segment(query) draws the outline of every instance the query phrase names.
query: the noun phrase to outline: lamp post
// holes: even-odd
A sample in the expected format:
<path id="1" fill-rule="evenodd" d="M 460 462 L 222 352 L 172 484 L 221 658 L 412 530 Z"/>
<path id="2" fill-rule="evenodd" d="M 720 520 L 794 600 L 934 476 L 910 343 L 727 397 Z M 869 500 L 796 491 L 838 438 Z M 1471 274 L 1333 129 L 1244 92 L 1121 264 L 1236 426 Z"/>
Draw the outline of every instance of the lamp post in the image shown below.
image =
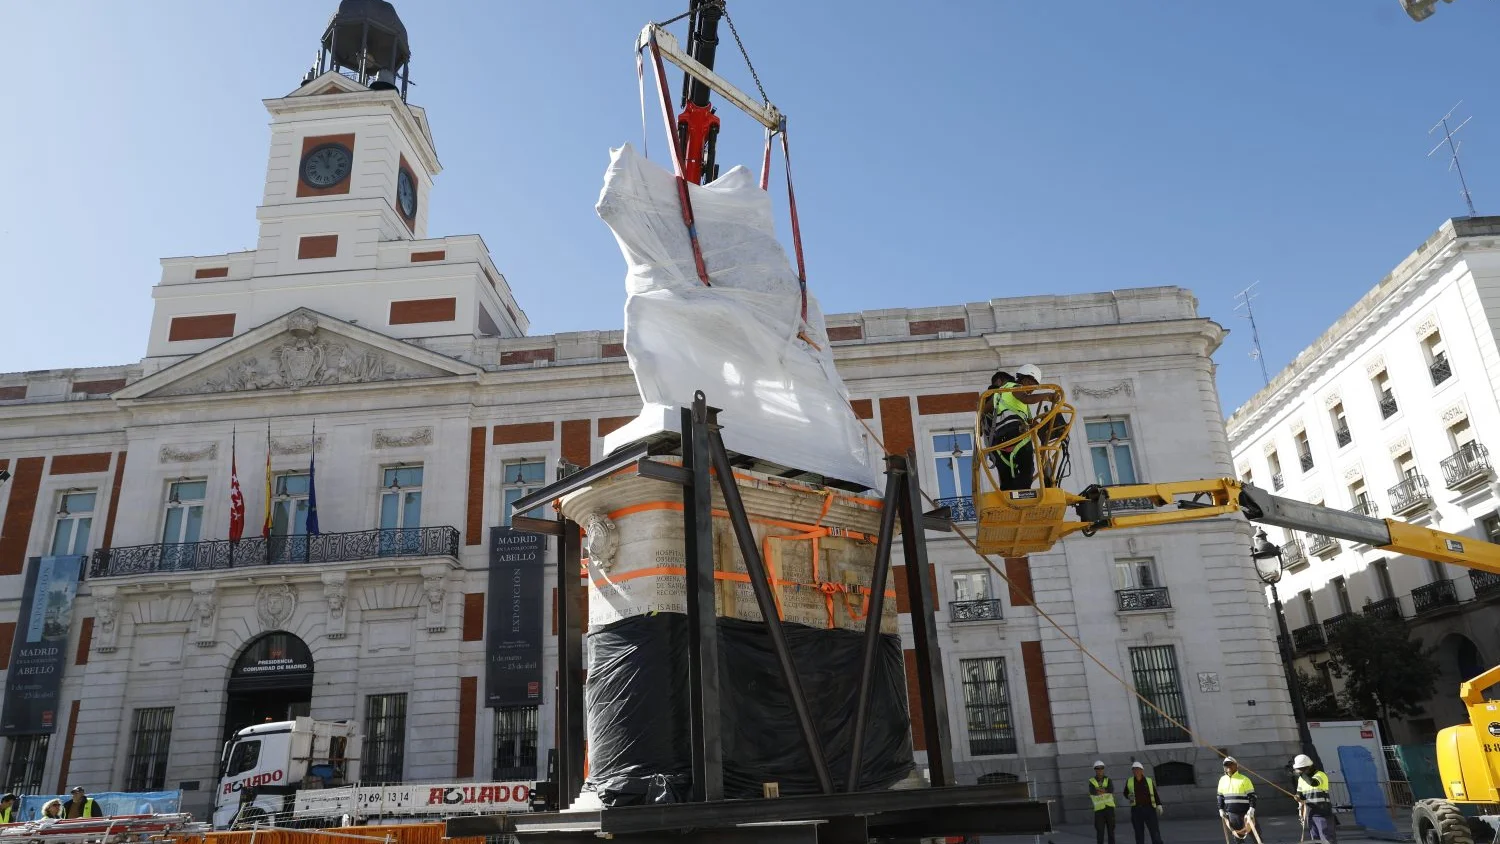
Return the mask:
<path id="1" fill-rule="evenodd" d="M 1274 611 L 1279 631 L 1278 650 L 1282 662 L 1300 742 L 1303 753 L 1316 758 L 1315 750 L 1308 725 L 1300 687 L 1295 674 L 1291 639 L 1277 589 L 1277 585 L 1283 576 L 1284 566 L 1281 547 L 1270 542 L 1264 529 L 1257 529 L 1252 554 L 1258 577 L 1270 587 Z"/>

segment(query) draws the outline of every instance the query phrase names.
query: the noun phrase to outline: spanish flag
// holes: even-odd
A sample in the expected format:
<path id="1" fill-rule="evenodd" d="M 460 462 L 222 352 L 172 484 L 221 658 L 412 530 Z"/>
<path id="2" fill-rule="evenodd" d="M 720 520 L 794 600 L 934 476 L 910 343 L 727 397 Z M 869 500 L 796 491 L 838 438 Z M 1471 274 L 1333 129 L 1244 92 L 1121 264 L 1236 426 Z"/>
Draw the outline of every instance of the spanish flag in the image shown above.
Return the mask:
<path id="1" fill-rule="evenodd" d="M 271 442 L 270 429 L 268 424 L 267 435 L 267 443 L 265 471 L 264 515 L 262 533 L 263 537 L 269 538 L 272 530 L 272 510 L 273 480 L 271 466 Z"/>

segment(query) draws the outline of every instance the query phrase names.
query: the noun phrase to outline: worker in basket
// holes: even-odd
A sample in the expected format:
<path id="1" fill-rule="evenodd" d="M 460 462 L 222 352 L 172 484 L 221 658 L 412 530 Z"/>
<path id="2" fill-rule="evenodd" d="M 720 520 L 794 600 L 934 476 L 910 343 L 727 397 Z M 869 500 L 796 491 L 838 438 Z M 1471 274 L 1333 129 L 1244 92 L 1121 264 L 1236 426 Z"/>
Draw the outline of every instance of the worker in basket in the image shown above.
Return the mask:
<path id="1" fill-rule="evenodd" d="M 984 409 L 989 421 L 987 443 L 990 448 L 1017 439 L 1028 433 L 1037 414 L 1033 407 L 1054 400 L 1053 394 L 1030 391 L 1017 391 L 1017 387 L 1037 387 L 1040 383 L 1041 373 L 1037 365 L 1027 364 L 1017 368 L 1013 378 L 1001 370 L 992 376 L 990 389 L 997 391 L 991 394 L 989 405 Z M 989 453 L 1000 482 L 1000 489 L 1004 491 L 1030 489 L 1036 474 L 1036 444 L 1030 436 Z M 981 428 L 986 423 L 982 417 Z M 1048 478 L 1048 484 L 1056 479 Z"/>
<path id="2" fill-rule="evenodd" d="M 1254 830 L 1255 807 L 1256 799 L 1253 782 L 1240 771 L 1236 759 L 1226 756 L 1223 762 L 1224 773 L 1219 782 L 1217 792 L 1219 814 L 1223 822 L 1236 839 L 1242 841 Z"/>

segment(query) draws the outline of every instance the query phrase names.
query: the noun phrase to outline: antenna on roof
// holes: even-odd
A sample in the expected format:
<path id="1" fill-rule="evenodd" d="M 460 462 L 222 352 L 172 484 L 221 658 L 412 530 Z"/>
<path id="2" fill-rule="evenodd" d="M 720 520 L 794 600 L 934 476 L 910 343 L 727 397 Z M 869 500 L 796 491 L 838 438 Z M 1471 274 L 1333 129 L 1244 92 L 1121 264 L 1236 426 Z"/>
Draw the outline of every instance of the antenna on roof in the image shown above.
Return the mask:
<path id="1" fill-rule="evenodd" d="M 1252 346 L 1249 356 L 1259 362 L 1266 387 L 1270 385 L 1270 379 L 1263 355 L 1258 333 L 1258 329 L 1253 312 L 1252 302 L 1256 295 L 1253 290 L 1260 283 L 1257 281 L 1238 293 L 1235 297 L 1239 303 L 1235 307 L 1235 311 L 1239 311 L 1242 307 L 1246 312 L 1242 316 L 1249 321 L 1252 333 Z"/>
<path id="2" fill-rule="evenodd" d="M 1429 159 L 1444 146 L 1448 147 L 1450 154 L 1449 170 L 1457 173 L 1460 183 L 1461 193 L 1466 203 L 1470 217 L 1477 216 L 1474 205 L 1461 168 L 1459 154 L 1463 142 L 1454 143 L 1453 136 L 1465 126 L 1471 118 L 1465 118 L 1458 126 L 1450 128 L 1450 119 L 1462 101 L 1460 101 L 1435 125 L 1429 131 L 1429 136 L 1442 127 L 1444 134 L 1443 138 L 1428 154 Z"/>

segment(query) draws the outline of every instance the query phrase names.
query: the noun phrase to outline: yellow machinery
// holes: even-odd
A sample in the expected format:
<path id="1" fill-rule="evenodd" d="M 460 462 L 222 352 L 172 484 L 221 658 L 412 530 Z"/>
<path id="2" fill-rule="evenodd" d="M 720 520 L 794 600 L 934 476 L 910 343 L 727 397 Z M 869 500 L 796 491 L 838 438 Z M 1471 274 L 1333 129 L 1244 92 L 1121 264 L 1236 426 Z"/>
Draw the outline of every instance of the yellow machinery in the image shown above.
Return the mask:
<path id="1" fill-rule="evenodd" d="M 1251 521 L 1352 541 L 1392 553 L 1455 564 L 1500 574 L 1500 545 L 1389 519 L 1375 518 L 1279 497 L 1233 479 L 1211 479 L 1150 484 L 1091 486 L 1076 494 L 1059 487 L 1067 465 L 1066 442 L 1075 414 L 1058 385 L 1011 388 L 1017 393 L 1044 397 L 1035 407 L 1028 429 L 1010 440 L 990 442 L 988 429 L 977 431 L 972 486 L 977 523 L 976 545 L 982 554 L 1017 558 L 1047 551 L 1067 535 L 1185 522 L 1241 512 Z M 1417 844 L 1472 844 L 1476 841 L 1500 841 L 1500 701 L 1486 700 L 1485 691 L 1500 684 L 1499 666 L 1461 685 L 1460 695 L 1469 711 L 1470 723 L 1442 729 L 1437 740 L 1437 757 L 1447 799 L 1421 800 L 1413 808 L 1413 831 Z M 1037 472 L 1029 488 L 1004 490 L 994 455 L 1013 456 L 1017 449 L 1033 449 Z M 980 397 L 981 430 L 996 396 L 1001 390 L 988 390 Z M 1131 499 L 1130 511 L 1114 513 L 1109 502 Z"/>

